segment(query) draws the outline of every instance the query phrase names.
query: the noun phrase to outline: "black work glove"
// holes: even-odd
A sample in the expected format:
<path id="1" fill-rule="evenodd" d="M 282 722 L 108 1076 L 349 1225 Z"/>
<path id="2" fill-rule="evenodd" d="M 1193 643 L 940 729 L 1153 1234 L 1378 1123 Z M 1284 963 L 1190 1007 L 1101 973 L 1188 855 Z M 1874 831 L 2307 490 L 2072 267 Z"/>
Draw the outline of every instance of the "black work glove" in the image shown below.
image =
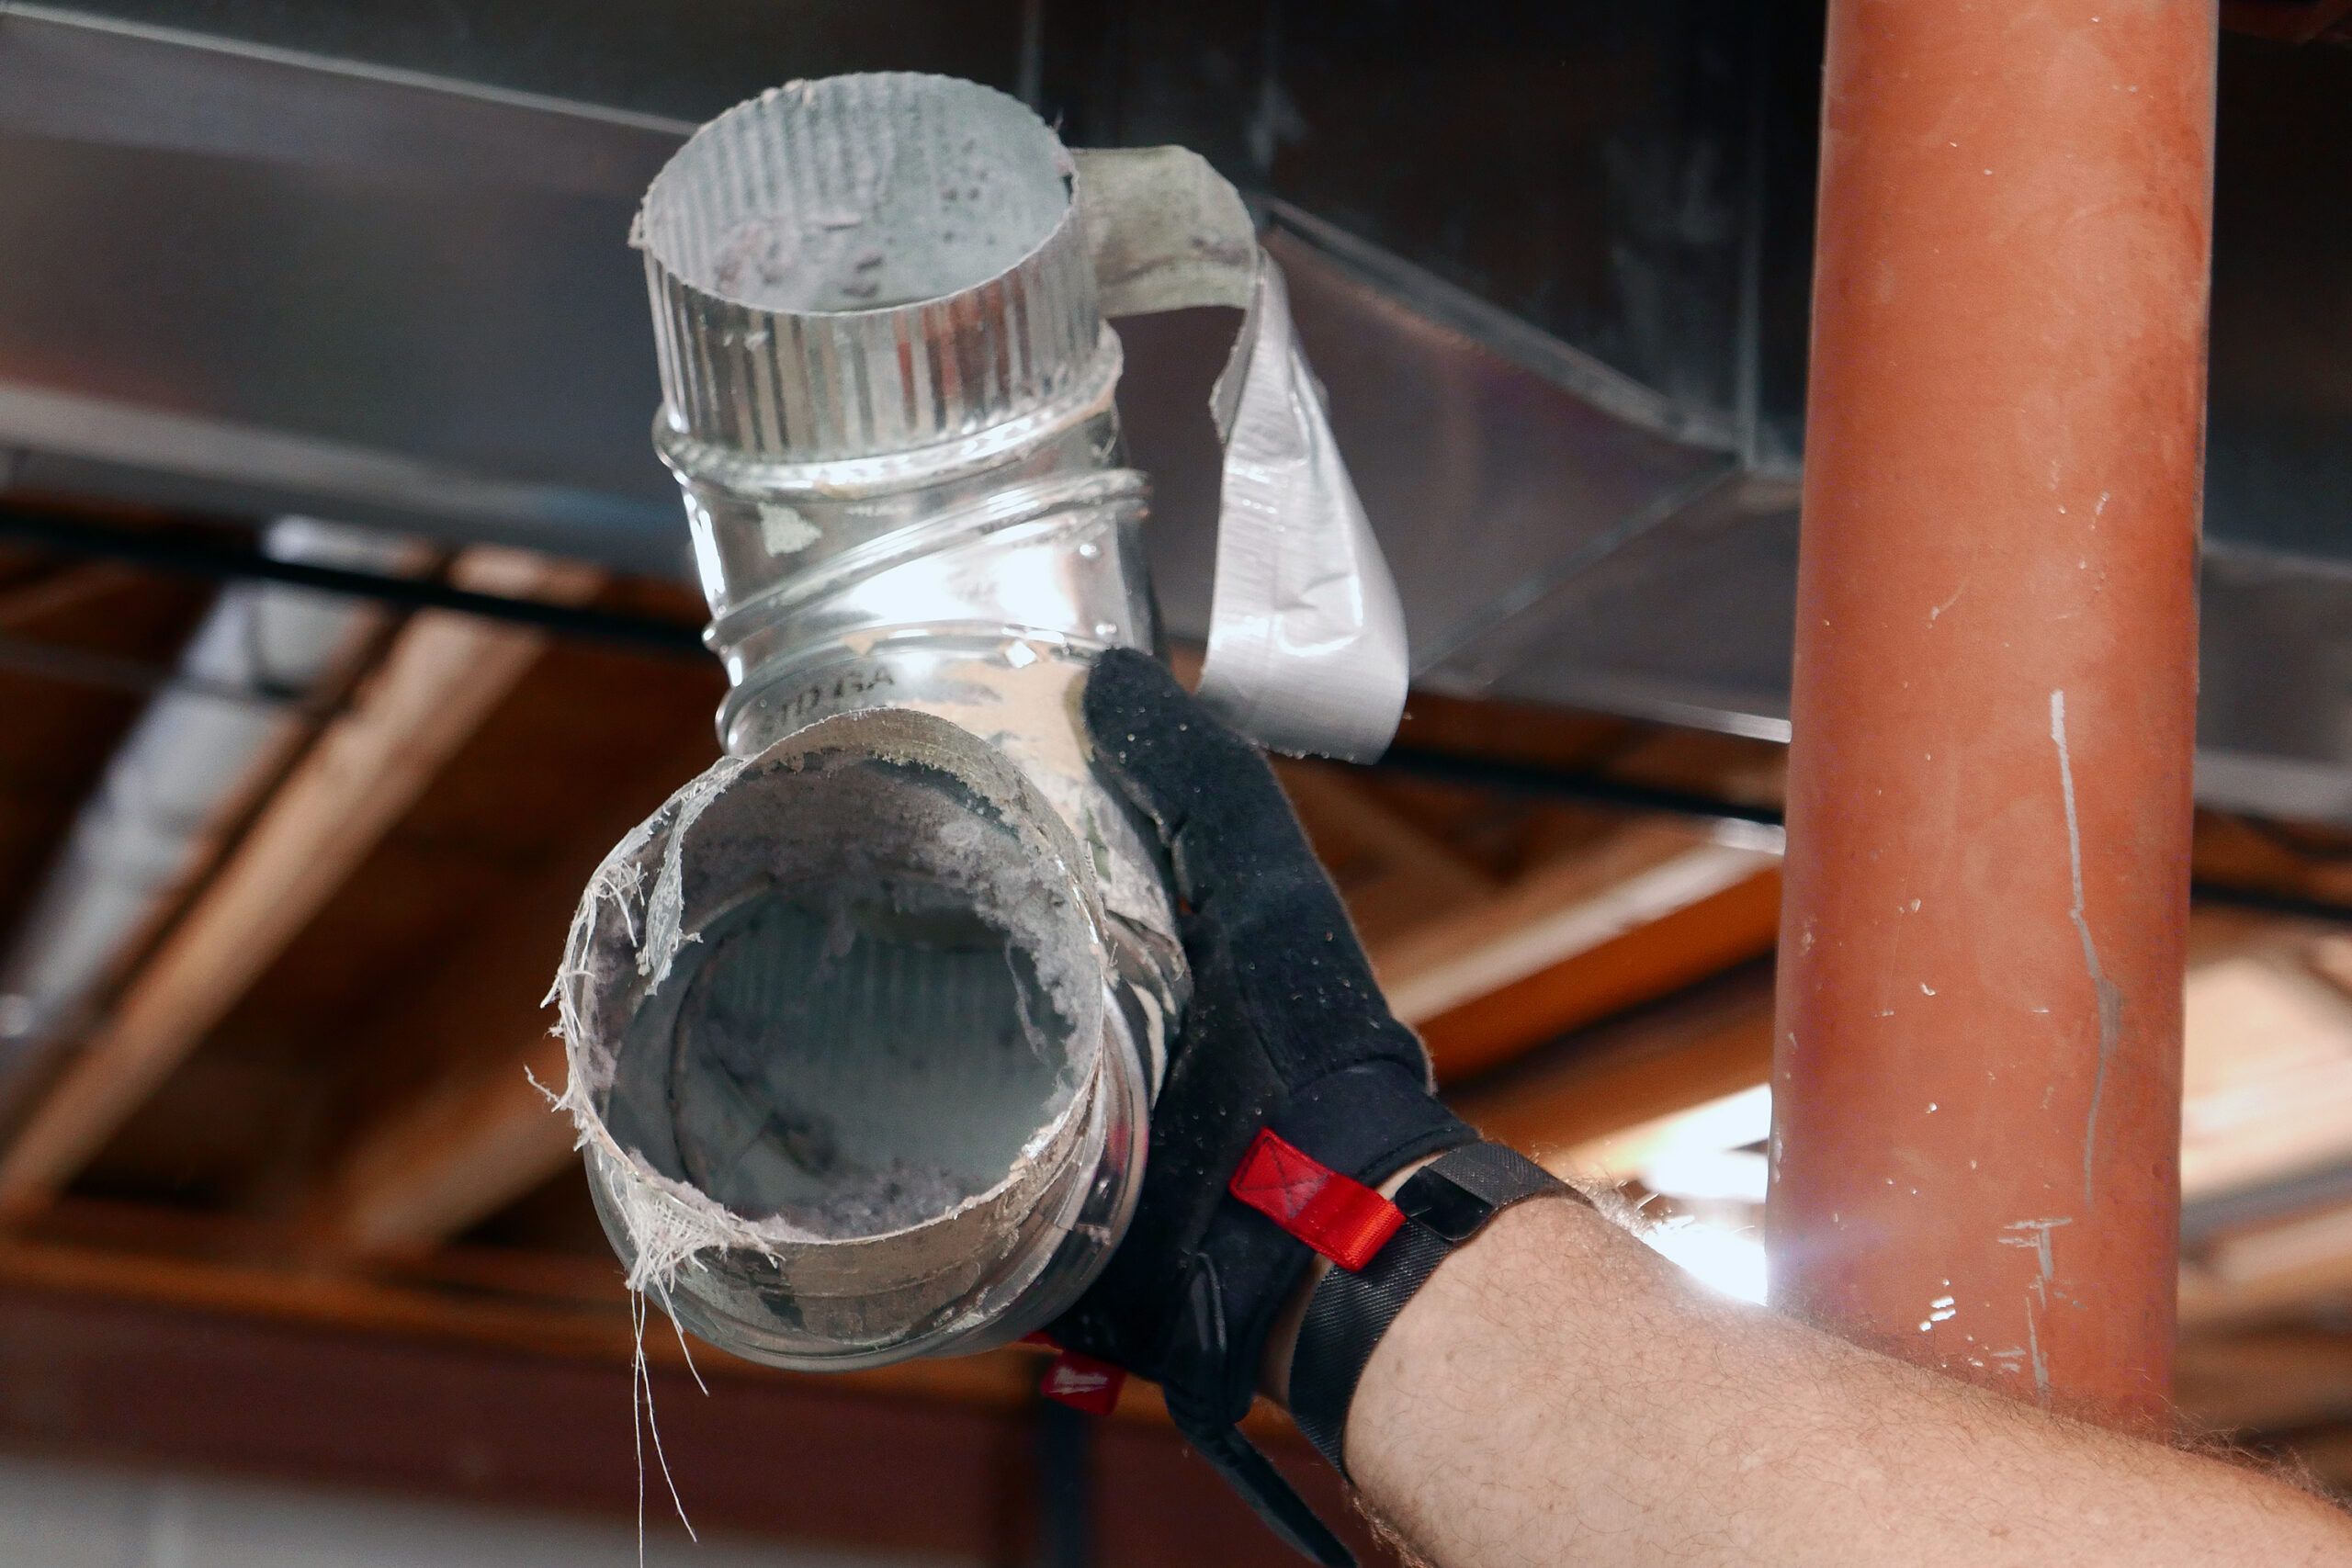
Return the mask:
<path id="1" fill-rule="evenodd" d="M 1388 1010 L 1347 916 L 1262 756 L 1191 698 L 1156 660 L 1122 649 L 1105 655 L 1091 672 L 1082 705 L 1097 763 L 1157 826 L 1171 859 L 1194 991 L 1152 1111 L 1143 1189 L 1131 1226 L 1099 1281 L 1047 1331 L 1057 1342 L 1159 1382 L 1175 1423 L 1280 1532 L 1320 1562 L 1348 1564 L 1347 1551 L 1234 1427 L 1250 1407 L 1272 1318 L 1299 1285 L 1315 1253 L 1271 1218 L 1229 1195 L 1227 1186 L 1263 1128 L 1339 1173 L 1373 1187 L 1411 1161 L 1476 1140 L 1476 1134 L 1435 1100 L 1425 1047 Z"/>

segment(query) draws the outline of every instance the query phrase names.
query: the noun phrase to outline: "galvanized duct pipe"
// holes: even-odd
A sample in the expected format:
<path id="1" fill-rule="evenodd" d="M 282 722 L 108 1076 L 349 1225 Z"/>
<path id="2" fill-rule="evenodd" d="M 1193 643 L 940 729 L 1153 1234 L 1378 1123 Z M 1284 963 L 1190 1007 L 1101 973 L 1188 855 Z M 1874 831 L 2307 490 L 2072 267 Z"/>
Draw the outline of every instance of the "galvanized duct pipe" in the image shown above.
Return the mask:
<path id="1" fill-rule="evenodd" d="M 132 948 L 213 854 L 227 821 L 302 734 L 303 721 L 291 705 L 315 694 L 385 612 L 368 602 L 281 583 L 244 582 L 226 586 L 180 657 L 181 685 L 156 695 L 130 731 L 78 817 L 0 964 L 0 1117 L 5 1115 L 48 1047 L 79 1026 Z M 276 559 L 380 572 L 413 565 L 416 546 L 364 530 L 289 517 L 269 526 L 262 547 Z"/>
<path id="2" fill-rule="evenodd" d="M 1185 977 L 1154 841 L 1090 768 L 1075 707 L 1088 661 L 1106 647 L 1151 645 L 1154 620 L 1137 543 L 1146 484 L 1119 462 L 1117 339 L 1102 322 L 1068 154 L 1026 107 L 989 89 L 937 77 L 867 75 L 782 88 L 706 126 L 654 182 L 640 217 L 667 400 L 655 440 L 680 481 L 730 689 L 719 716 L 728 756 L 616 849 L 584 897 L 559 987 L 572 1068 L 568 1094 L 605 1226 L 638 1287 L 655 1291 L 700 1335 L 738 1352 L 789 1367 L 842 1368 L 1010 1339 L 1058 1312 L 1108 1257 L 1134 1197 L 1149 1092 Z"/>
<path id="3" fill-rule="evenodd" d="M 940 77 L 870 74 L 795 85 L 741 106 L 699 130 L 651 185 L 633 236 L 648 262 L 665 402 L 654 439 L 680 482 L 730 690 L 718 718 L 728 755 L 615 850 L 583 897 L 559 982 L 574 1116 L 601 1215 L 631 1278 L 716 1344 L 786 1367 L 840 1368 L 1001 1343 L 1052 1319 L 1088 1284 L 1123 1233 L 1139 1179 L 1148 1110 L 1188 984 L 1157 838 L 1093 768 L 1077 709 L 1089 663 L 1110 648 L 1152 648 L 1155 618 L 1139 544 L 1148 485 L 1125 461 L 1114 403 L 1122 351 L 1102 317 L 1215 303 L 1241 308 L 1243 323 L 1213 410 L 1227 450 L 1218 573 L 1202 695 L 1261 743 L 1363 758 L 1393 732 L 1408 668 L 1396 594 L 1336 450 L 1275 272 L 1232 187 L 1181 148 L 1071 156 L 1026 107 L 989 88 Z"/>

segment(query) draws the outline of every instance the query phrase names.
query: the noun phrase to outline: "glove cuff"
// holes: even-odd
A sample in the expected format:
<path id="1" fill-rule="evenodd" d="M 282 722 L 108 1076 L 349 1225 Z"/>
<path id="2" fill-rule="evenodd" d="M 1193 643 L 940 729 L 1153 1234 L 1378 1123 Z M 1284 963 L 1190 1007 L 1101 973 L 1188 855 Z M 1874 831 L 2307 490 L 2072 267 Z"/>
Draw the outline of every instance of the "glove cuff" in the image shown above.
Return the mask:
<path id="1" fill-rule="evenodd" d="M 1204 1417 L 1236 1422 L 1250 1407 L 1272 1322 L 1303 1280 L 1315 1254 L 1303 1240 L 1227 1193 L 1219 1202 L 1193 1253 L 1188 1310 L 1176 1314 L 1157 1362 L 1170 1372 L 1164 1383 L 1183 1389 L 1188 1404 Z M 1419 1075 L 1400 1064 L 1382 1061 L 1348 1066 L 1292 1092 L 1266 1123 L 1278 1137 L 1330 1170 L 1373 1188 L 1417 1158 L 1477 1141 L 1477 1133 L 1438 1102 Z"/>
<path id="2" fill-rule="evenodd" d="M 1182 1299 L 1156 1359 L 1170 1414 L 1186 1435 L 1277 1530 L 1320 1562 L 1344 1564 L 1347 1555 L 1272 1469 L 1232 1429 L 1250 1406 L 1273 1318 L 1298 1287 L 1315 1254 L 1306 1242 L 1227 1192 L 1186 1264 Z M 1437 1101 L 1421 1076 L 1396 1061 L 1377 1061 L 1344 1068 L 1292 1092 L 1268 1122 L 1268 1131 L 1329 1170 L 1371 1188 L 1421 1156 L 1478 1141 L 1476 1133 Z"/>

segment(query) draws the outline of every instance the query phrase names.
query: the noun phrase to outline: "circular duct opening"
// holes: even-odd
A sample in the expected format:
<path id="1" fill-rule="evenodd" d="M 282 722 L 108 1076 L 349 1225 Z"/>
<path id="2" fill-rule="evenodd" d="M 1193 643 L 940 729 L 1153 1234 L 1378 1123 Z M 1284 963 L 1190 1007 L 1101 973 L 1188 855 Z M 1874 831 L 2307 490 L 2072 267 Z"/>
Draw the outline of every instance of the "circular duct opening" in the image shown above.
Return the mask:
<path id="1" fill-rule="evenodd" d="M 642 975 L 616 1044 L 602 1113 L 614 1140 L 646 1168 L 756 1230 L 812 1241 L 860 1240 L 922 1225 L 1017 1182 L 1069 1110 L 1100 1048 L 1102 959 L 1083 899 L 1061 857 L 1045 852 L 1026 810 L 947 762 L 933 734 L 923 755 L 872 742 L 738 771 L 679 816 L 648 885 L 678 890 L 675 916 L 650 904 L 645 919 L 605 922 Z"/>
<path id="2" fill-rule="evenodd" d="M 1005 1181 L 1069 1095 L 1077 1070 L 1074 1021 L 1048 990 L 1023 938 L 976 908 L 968 888 L 885 858 L 829 879 L 755 893 L 699 931 L 646 1010 L 622 1052 L 610 1125 L 615 1137 L 665 1177 L 684 1182 L 732 1213 L 828 1240 L 872 1237 L 934 1220 Z"/>
<path id="3" fill-rule="evenodd" d="M 756 310 L 805 315 L 892 309 L 963 293 L 1000 276 L 1035 252 L 1070 218 L 1070 164 L 1056 136 L 1022 103 L 992 89 L 944 77 L 896 73 L 840 76 L 780 88 L 736 107 L 698 130 L 653 181 L 639 219 L 639 240 L 664 270 L 698 290 Z"/>
<path id="4" fill-rule="evenodd" d="M 575 919 L 560 989 L 572 1082 L 567 1100 L 582 1131 L 599 1213 L 637 1287 L 657 1292 L 689 1327 L 737 1352 L 786 1366 L 874 1364 L 986 1330 L 1049 1272 L 1061 1298 L 1091 1276 L 1133 1187 L 1142 1081 L 1107 998 L 1111 970 L 1091 874 L 1068 830 L 1019 770 L 972 732 L 917 710 L 877 709 L 829 717 L 748 759 L 725 759 L 677 794 L 600 867 Z"/>

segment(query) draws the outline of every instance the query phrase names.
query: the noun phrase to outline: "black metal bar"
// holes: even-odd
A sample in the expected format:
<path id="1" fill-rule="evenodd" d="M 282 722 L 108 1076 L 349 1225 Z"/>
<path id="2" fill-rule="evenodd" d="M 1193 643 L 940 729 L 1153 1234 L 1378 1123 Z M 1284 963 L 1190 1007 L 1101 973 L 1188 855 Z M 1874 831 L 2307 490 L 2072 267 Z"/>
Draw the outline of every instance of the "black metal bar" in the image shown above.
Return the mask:
<path id="1" fill-rule="evenodd" d="M 438 609 L 533 626 L 559 635 L 617 643 L 675 656 L 701 656 L 703 649 L 697 626 L 652 617 L 477 592 L 437 581 L 276 559 L 257 551 L 199 542 L 183 536 L 139 532 L 89 524 L 70 516 L 12 506 L 0 508 L 0 537 L 56 554 L 125 561 L 175 574 L 216 581 L 256 580 L 280 582 L 420 609 Z"/>
<path id="2" fill-rule="evenodd" d="M 700 656 L 701 632 L 690 625 L 651 617 L 476 592 L 435 581 L 278 560 L 256 551 L 89 524 L 68 515 L 0 506 L 0 536 L 58 554 L 123 561 L 213 581 L 266 580 L 411 607 L 440 609 L 537 627 L 554 634 L 619 643 L 671 656 Z M 1715 822 L 1781 827 L 1781 808 L 1535 764 L 1398 744 L 1374 764 L 1377 770 L 1507 794 Z M 124 692 L 197 689 L 180 673 L 78 650 L 15 639 L 0 640 L 0 666 Z M 2286 893 L 2200 880 L 2192 884 L 2192 897 L 2201 902 L 2338 923 L 2352 922 L 2352 906 Z M 203 685 L 206 694 L 268 704 L 283 704 L 275 694 Z"/>
<path id="3" fill-rule="evenodd" d="M 1779 827 L 1785 823 L 1779 807 L 1746 803 L 1538 764 L 1479 757 L 1408 746 L 1395 746 L 1372 768 L 1473 788 L 1578 805 L 1657 813 L 1703 821 Z M 2352 923 L 2352 905 L 2286 892 L 2197 878 L 2191 885 L 2191 897 L 2198 902 L 2335 923 Z"/>
<path id="4" fill-rule="evenodd" d="M 1775 827 L 1783 826 L 1783 815 L 1779 807 L 1744 803 L 1542 765 L 1397 745 L 1373 765 L 1377 770 L 1493 791 L 1561 801 L 1721 821 Z"/>
<path id="5" fill-rule="evenodd" d="M 1091 1417 L 1049 1399 L 1036 1403 L 1034 1428 L 1037 1478 L 1037 1562 L 1040 1568 L 1091 1568 L 1095 1559 L 1094 1517 L 1091 1474 Z"/>

